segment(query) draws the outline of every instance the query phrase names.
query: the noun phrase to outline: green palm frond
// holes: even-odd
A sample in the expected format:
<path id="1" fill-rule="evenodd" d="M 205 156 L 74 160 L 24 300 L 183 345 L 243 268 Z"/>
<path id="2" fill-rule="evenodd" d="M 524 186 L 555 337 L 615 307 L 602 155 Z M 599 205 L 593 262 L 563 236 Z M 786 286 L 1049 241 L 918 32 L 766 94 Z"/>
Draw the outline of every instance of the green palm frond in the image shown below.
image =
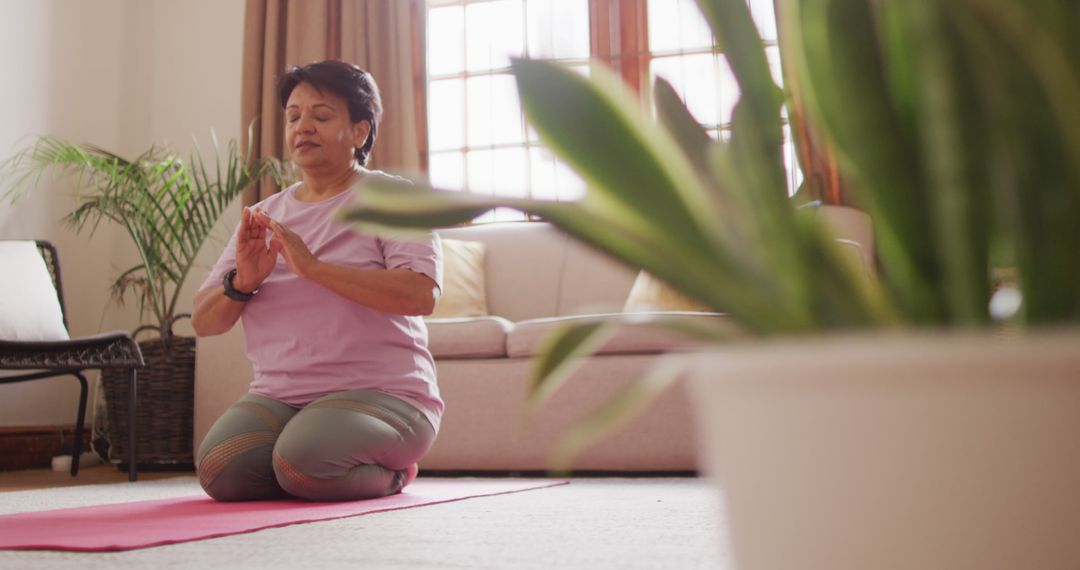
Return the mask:
<path id="1" fill-rule="evenodd" d="M 64 220 L 75 231 L 93 234 L 103 221 L 118 225 L 126 231 L 139 255 L 140 263 L 122 272 L 112 286 L 114 296 L 121 299 L 125 294 L 134 293 L 142 314 L 151 313 L 161 331 L 168 331 L 175 314 L 181 287 L 195 263 L 198 253 L 227 207 L 246 188 L 267 176 L 281 182 L 286 169 L 278 161 L 271 159 L 252 160 L 250 154 L 241 157 L 239 142 L 231 140 L 223 150 L 214 142 L 212 168 L 208 169 L 197 147 L 187 161 L 163 148 L 151 147 L 134 159 L 128 160 L 106 149 L 87 144 L 75 144 L 56 137 L 45 136 L 0 164 L 0 171 L 6 175 L 7 184 L 0 186 L 0 198 L 16 199 L 25 192 L 38 186 L 45 171 L 73 182 L 77 206 Z"/>

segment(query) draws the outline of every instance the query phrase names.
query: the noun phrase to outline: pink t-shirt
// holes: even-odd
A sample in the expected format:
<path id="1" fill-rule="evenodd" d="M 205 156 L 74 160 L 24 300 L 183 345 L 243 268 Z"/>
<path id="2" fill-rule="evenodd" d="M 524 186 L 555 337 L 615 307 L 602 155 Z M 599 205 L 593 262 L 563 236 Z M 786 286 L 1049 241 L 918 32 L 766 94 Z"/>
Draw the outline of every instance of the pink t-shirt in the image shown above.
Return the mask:
<path id="1" fill-rule="evenodd" d="M 301 407 L 324 395 L 344 390 L 369 389 L 396 396 L 423 412 L 437 432 L 444 406 L 439 394 L 433 358 L 428 349 L 428 334 L 423 318 L 386 313 L 349 300 L 311 280 L 295 275 L 280 254 L 275 269 L 260 286 L 257 295 L 246 304 L 241 315 L 249 358 L 255 371 L 249 392 Z M 426 275 L 442 288 L 442 261 L 440 245 L 433 233 L 418 239 L 388 239 L 356 232 L 351 226 L 332 219 L 332 212 L 350 200 L 350 191 L 315 204 L 295 199 L 297 184 L 256 204 L 272 218 L 302 237 L 313 254 L 322 261 L 359 269 L 384 269 L 405 268 Z M 224 274 L 235 266 L 235 231 L 227 246 L 200 289 L 221 285 Z"/>

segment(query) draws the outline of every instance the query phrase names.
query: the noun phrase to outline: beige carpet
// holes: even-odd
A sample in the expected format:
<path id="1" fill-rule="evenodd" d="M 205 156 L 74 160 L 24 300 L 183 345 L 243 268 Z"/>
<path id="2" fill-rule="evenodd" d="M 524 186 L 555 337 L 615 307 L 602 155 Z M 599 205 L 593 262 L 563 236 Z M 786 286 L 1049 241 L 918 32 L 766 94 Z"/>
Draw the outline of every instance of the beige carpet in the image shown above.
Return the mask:
<path id="1" fill-rule="evenodd" d="M 260 531 L 255 533 L 120 553 L 78 553 L 39 551 L 0 551 L 0 568 L 50 569 L 55 568 L 367 568 L 407 569 L 428 568 L 616 568 L 731 569 L 717 495 L 703 480 L 692 478 L 576 478 L 566 486 L 350 518 Z M 189 495 L 200 491 L 193 476 L 132 483 L 93 485 L 0 494 L 0 514 Z"/>

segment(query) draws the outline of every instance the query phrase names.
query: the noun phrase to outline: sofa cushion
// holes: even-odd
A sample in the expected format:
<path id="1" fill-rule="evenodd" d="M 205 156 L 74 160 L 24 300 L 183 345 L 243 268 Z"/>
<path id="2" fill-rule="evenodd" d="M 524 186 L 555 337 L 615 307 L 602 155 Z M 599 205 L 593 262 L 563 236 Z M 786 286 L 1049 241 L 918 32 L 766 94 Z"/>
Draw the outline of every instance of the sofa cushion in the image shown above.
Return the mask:
<path id="1" fill-rule="evenodd" d="M 552 313 L 531 315 L 515 320 L 519 321 L 529 318 L 539 318 L 559 316 L 575 316 L 606 313 L 617 313 L 621 311 L 638 271 L 611 258 L 576 240 L 571 239 L 566 242 L 561 266 L 556 268 L 560 274 L 556 312 Z"/>
<path id="2" fill-rule="evenodd" d="M 486 248 L 485 243 L 452 239 L 440 239 L 443 251 L 444 279 L 441 297 L 433 312 L 428 318 L 449 318 L 486 316 L 488 313 L 485 283 L 485 260 Z"/>
<path id="3" fill-rule="evenodd" d="M 550 224 L 535 222 L 508 222 L 504 223 L 481 224 L 439 230 L 439 237 L 482 242 L 486 245 L 486 266 L 490 268 L 485 274 L 488 314 L 503 316 L 513 322 L 526 319 L 557 315 L 561 271 L 569 239 Z"/>
<path id="4" fill-rule="evenodd" d="M 674 311 L 710 312 L 710 308 L 704 304 L 689 297 L 676 290 L 663 281 L 645 271 L 640 271 L 637 276 L 626 300 L 623 310 L 627 312 Z"/>
<path id="5" fill-rule="evenodd" d="M 444 318 L 430 319 L 426 322 L 429 334 L 429 348 L 435 358 L 485 358 L 506 356 L 507 335 L 515 326 L 505 318 L 494 316 L 465 318 Z"/>
<path id="6" fill-rule="evenodd" d="M 649 354 L 691 349 L 700 346 L 700 343 L 667 329 L 653 326 L 640 326 L 623 325 L 594 353 L 603 355 L 620 354 Z M 577 316 L 534 319 L 515 323 L 507 338 L 507 355 L 512 358 L 522 358 L 535 356 L 544 346 L 551 334 L 561 326 L 571 323 L 581 323 L 626 316 L 622 314 L 598 314 Z M 716 313 L 684 312 L 669 311 L 649 313 L 645 315 L 674 315 L 691 318 L 712 319 L 728 319 L 724 315 Z"/>

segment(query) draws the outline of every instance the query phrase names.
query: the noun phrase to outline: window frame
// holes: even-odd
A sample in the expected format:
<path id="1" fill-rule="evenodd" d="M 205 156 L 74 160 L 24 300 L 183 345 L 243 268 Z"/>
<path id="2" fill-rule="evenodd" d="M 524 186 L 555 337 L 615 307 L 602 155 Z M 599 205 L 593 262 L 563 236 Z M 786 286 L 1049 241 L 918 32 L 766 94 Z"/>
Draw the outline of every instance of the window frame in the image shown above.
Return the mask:
<path id="1" fill-rule="evenodd" d="M 648 0 L 588 0 L 590 46 L 587 60 L 559 60 L 572 64 L 601 62 L 614 71 L 637 96 L 642 109 L 651 110 L 652 100 L 650 77 L 650 66 L 653 60 L 662 57 L 701 54 L 710 54 L 720 58 L 718 46 L 674 50 L 654 53 L 649 47 Z M 460 152 L 463 160 L 467 162 L 469 152 L 477 150 L 494 150 L 502 148 L 522 148 L 528 158 L 534 148 L 546 148 L 540 141 L 530 138 L 526 129 L 523 142 L 472 146 L 466 140 L 461 147 L 432 151 L 428 142 L 428 105 L 426 100 L 427 86 L 434 80 L 459 78 L 465 81 L 470 77 L 496 75 L 506 70 L 500 68 L 476 72 L 464 70 L 459 73 L 429 75 L 426 60 L 426 40 L 427 16 L 433 8 L 488 3 L 496 0 L 417 0 L 417 5 L 423 12 L 423 23 L 418 26 L 424 41 L 422 45 L 425 59 L 419 73 L 426 99 L 417 105 L 423 117 L 424 135 L 423 167 L 427 172 L 431 155 L 440 152 Z M 704 126 L 709 132 L 721 135 L 730 129 L 730 122 Z M 785 143 L 794 135 L 789 118 L 784 118 Z M 797 161 L 784 150 L 786 163 L 790 170 L 799 168 Z M 468 94 L 463 97 L 463 123 L 467 129 L 468 111 Z M 764 40 L 765 47 L 779 50 L 778 39 Z M 468 164 L 464 168 L 463 190 L 468 189 Z M 528 193 L 532 195 L 531 171 L 526 173 Z M 793 187 L 797 174 L 788 172 Z M 526 168 L 531 169 L 531 160 L 526 159 Z"/>

